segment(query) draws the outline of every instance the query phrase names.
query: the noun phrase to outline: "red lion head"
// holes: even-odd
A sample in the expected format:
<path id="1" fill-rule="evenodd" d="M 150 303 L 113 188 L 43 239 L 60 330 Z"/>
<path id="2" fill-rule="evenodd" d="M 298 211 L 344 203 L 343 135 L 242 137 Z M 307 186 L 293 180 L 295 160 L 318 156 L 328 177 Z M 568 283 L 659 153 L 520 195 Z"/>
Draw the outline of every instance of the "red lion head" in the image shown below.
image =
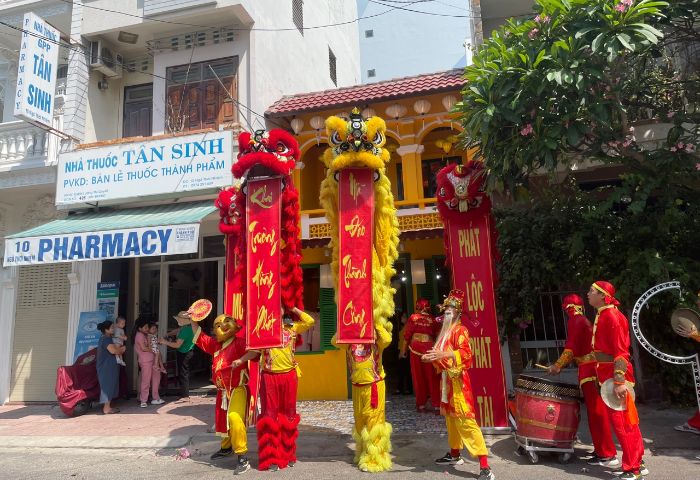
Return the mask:
<path id="1" fill-rule="evenodd" d="M 481 162 L 471 160 L 466 165 L 449 164 L 437 173 L 437 206 L 442 216 L 448 218 L 457 214 L 465 212 L 471 209 L 476 209 L 489 203 L 488 197 L 485 192 L 486 173 Z"/>
<path id="2" fill-rule="evenodd" d="M 269 131 L 257 130 L 252 134 L 248 132 L 242 132 L 239 136 L 239 149 L 238 160 L 232 165 L 232 173 L 237 178 L 247 177 L 252 174 L 256 176 L 267 176 L 276 175 L 289 176 L 295 167 L 300 155 L 299 147 L 295 138 L 285 130 L 279 129 L 273 129 Z"/>

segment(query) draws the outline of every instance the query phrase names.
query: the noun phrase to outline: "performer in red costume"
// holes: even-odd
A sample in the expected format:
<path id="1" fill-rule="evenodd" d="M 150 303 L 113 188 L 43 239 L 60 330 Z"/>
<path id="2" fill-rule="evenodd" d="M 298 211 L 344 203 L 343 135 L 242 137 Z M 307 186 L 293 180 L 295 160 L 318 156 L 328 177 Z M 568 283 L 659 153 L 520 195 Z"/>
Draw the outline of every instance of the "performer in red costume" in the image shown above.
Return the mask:
<path id="1" fill-rule="evenodd" d="M 298 335 L 313 327 L 314 319 L 309 315 L 294 306 L 292 313 L 300 320 L 294 321 L 290 314 L 284 314 L 283 347 L 262 350 L 261 363 L 262 371 L 260 395 L 261 412 L 256 425 L 258 440 L 259 470 L 275 471 L 288 466 L 293 467 L 296 463 L 296 442 L 300 417 L 296 411 L 298 379 L 301 373 L 294 356 Z"/>
<path id="2" fill-rule="evenodd" d="M 584 396 L 587 411 L 588 423 L 594 447 L 593 457 L 587 461 L 590 465 L 619 466 L 619 461 L 616 456 L 616 449 L 613 439 L 605 405 L 602 401 L 598 389 L 596 373 L 596 362 L 591 348 L 592 334 L 592 326 L 589 320 L 585 317 L 583 299 L 575 294 L 565 295 L 562 301 L 562 307 L 568 316 L 567 331 L 567 338 L 562 355 L 554 364 L 549 367 L 549 374 L 556 375 L 565 367 L 573 361 L 578 367 L 578 374 L 579 384 Z"/>
<path id="3" fill-rule="evenodd" d="M 613 428 L 622 448 L 622 463 L 623 473 L 618 478 L 625 480 L 635 480 L 641 478 L 643 466 L 642 459 L 644 448 L 634 401 L 629 393 L 627 382 L 634 386 L 634 375 L 629 353 L 630 343 L 628 320 L 618 309 L 619 302 L 615 297 L 615 287 L 606 281 L 595 281 L 587 293 L 589 304 L 597 310 L 593 331 L 592 347 L 596 360 L 596 373 L 599 385 L 612 378 L 615 384 L 614 393 L 626 406 L 626 410 L 620 411 L 605 406 L 609 421 Z"/>
<path id="4" fill-rule="evenodd" d="M 198 324 L 193 323 L 194 343 L 203 351 L 213 356 L 212 367 L 212 378 L 217 388 L 215 419 L 216 434 L 222 438 L 220 450 L 212 455 L 212 459 L 228 456 L 234 453 L 238 454 L 238 461 L 233 474 L 242 474 L 251 468 L 247 455 L 247 444 L 246 419 L 248 396 L 247 386 L 248 370 L 244 337 L 235 335 L 243 328 L 232 317 L 225 315 L 218 315 L 214 321 L 214 331 L 216 339 L 204 334 Z"/>
<path id="5" fill-rule="evenodd" d="M 472 456 L 479 459 L 480 469 L 478 480 L 495 480 L 495 476 L 491 470 L 488 461 L 488 452 L 483 435 L 475 418 L 474 399 L 468 370 L 471 365 L 472 355 L 467 328 L 462 324 L 461 313 L 465 298 L 464 291 L 453 289 L 440 308 L 444 310 L 443 324 L 435 345 L 422 357 L 422 361 L 431 362 L 441 371 L 441 414 L 445 417 L 450 450 L 445 456 L 434 460 L 437 465 L 458 465 L 463 463 L 460 451 L 464 446 Z"/>
<path id="6" fill-rule="evenodd" d="M 422 362 L 421 357 L 434 346 L 435 340 L 440 330 L 440 326 L 431 313 L 430 301 L 421 298 L 416 302 L 415 313 L 411 315 L 404 330 L 404 341 L 401 356 L 405 358 L 408 348 L 410 357 L 411 373 L 416 400 L 416 410 L 422 413 L 426 411 L 426 403 L 429 396 L 433 408 L 439 413 L 440 404 L 439 381 L 438 373 L 431 363 Z"/>
<path id="7" fill-rule="evenodd" d="M 678 431 L 700 435 L 700 410 L 698 410 L 695 415 L 682 425 L 673 428 Z M 687 328 L 680 326 L 674 331 L 679 335 L 683 337 L 688 338 L 700 343 L 700 333 L 695 326 Z M 700 291 L 698 291 L 696 299 L 696 307 L 700 313 Z"/>

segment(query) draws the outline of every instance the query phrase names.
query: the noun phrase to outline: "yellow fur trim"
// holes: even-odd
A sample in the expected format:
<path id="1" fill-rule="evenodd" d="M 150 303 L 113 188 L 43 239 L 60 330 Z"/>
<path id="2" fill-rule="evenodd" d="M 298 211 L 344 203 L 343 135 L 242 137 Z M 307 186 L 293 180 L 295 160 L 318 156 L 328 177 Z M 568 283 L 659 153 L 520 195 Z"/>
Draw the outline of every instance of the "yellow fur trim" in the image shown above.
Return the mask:
<path id="1" fill-rule="evenodd" d="M 392 431 L 392 425 L 386 422 L 378 424 L 373 427 L 369 431 L 365 428 L 361 431 L 362 450 L 359 456 L 358 466 L 361 470 L 369 472 L 378 472 L 387 471 L 392 468 L 392 460 L 389 454 L 392 449 L 390 438 Z"/>

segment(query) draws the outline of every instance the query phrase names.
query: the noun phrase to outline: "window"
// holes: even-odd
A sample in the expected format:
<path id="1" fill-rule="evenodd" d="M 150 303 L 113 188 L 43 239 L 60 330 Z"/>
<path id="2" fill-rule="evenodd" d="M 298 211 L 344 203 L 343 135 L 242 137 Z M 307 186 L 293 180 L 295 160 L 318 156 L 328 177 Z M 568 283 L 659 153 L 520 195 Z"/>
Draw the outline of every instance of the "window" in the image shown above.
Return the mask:
<path id="1" fill-rule="evenodd" d="M 166 123 L 166 131 L 171 133 L 209 128 L 217 129 L 221 125 L 237 120 L 237 110 L 235 104 L 237 97 L 237 78 L 238 56 L 167 68 L 166 73 L 167 85 L 165 111 Z"/>
<path id="2" fill-rule="evenodd" d="M 330 47 L 329 48 L 328 50 L 329 54 L 329 65 L 330 77 L 333 83 L 337 86 L 336 56 L 335 55 Z"/>
<path id="3" fill-rule="evenodd" d="M 369 69 L 368 71 L 367 69 L 367 74 L 368 78 L 371 78 L 376 76 L 376 72 L 375 69 Z"/>
<path id="4" fill-rule="evenodd" d="M 303 11 L 303 0 L 293 0 L 292 4 L 293 14 L 293 22 L 296 27 L 302 35 L 304 34 Z"/>
<path id="5" fill-rule="evenodd" d="M 462 164 L 462 157 L 457 156 L 434 159 L 426 159 L 421 162 L 422 171 L 423 193 L 423 198 L 432 198 L 436 197 L 437 187 L 437 174 L 442 168 L 451 163 Z"/>
<path id="6" fill-rule="evenodd" d="M 368 30 L 365 30 L 365 37 L 368 38 L 372 38 L 374 36 L 373 31 L 372 29 Z"/>

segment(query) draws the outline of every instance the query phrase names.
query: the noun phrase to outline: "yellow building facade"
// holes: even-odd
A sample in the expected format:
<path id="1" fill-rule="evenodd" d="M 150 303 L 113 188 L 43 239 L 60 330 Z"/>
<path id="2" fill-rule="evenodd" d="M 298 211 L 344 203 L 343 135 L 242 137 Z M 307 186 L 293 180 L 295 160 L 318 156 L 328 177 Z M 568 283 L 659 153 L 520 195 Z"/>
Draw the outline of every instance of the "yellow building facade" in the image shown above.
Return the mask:
<path id="1" fill-rule="evenodd" d="M 399 249 L 400 257 L 396 265 L 397 274 L 391 283 L 397 289 L 393 348 L 386 350 L 384 359 L 390 388 L 402 313 L 410 316 L 417 298 L 424 297 L 437 304 L 449 290 L 449 276 L 444 266 L 443 224 L 436 210 L 436 173 L 448 163 L 466 162 L 470 155 L 457 144 L 461 129 L 453 109 L 460 97 L 464 82 L 460 69 L 411 77 L 371 84 L 285 97 L 271 106 L 266 113 L 270 127 L 288 128 L 294 132 L 300 146 L 303 168 L 294 171 L 294 181 L 300 193 L 305 299 L 305 309 L 317 317 L 317 326 L 298 357 L 303 374 L 299 384 L 299 400 L 344 399 L 350 397 L 344 355 L 330 345 L 330 339 L 335 332 L 336 315 L 332 282 L 330 275 L 329 225 L 319 202 L 319 190 L 326 171 L 320 157 L 328 146 L 324 122 L 331 115 L 346 117 L 355 106 L 367 117 L 380 115 L 387 123 L 387 148 L 392 155 L 386 170 L 392 185 L 401 233 Z"/>

